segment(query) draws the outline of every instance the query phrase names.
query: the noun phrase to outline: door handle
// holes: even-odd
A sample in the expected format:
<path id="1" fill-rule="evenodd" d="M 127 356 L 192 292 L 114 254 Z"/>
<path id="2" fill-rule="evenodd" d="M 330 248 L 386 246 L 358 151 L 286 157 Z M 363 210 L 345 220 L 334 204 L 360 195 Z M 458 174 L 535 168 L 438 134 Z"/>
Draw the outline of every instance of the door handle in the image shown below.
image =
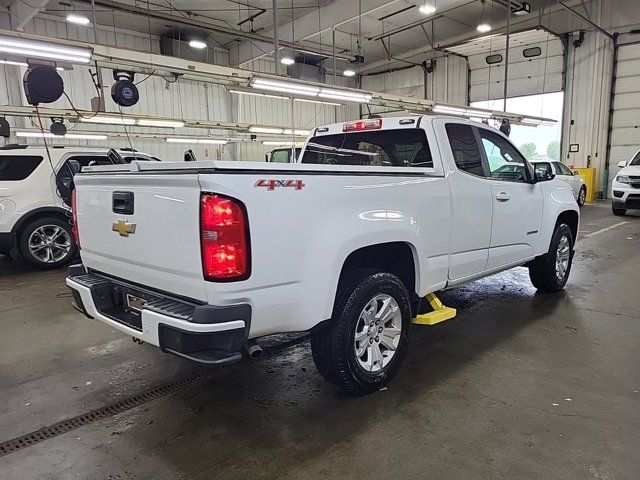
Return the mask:
<path id="1" fill-rule="evenodd" d="M 505 202 L 509 200 L 510 198 L 509 194 L 506 192 L 501 192 L 497 194 L 496 195 L 496 200 L 500 201 L 501 202 Z"/>

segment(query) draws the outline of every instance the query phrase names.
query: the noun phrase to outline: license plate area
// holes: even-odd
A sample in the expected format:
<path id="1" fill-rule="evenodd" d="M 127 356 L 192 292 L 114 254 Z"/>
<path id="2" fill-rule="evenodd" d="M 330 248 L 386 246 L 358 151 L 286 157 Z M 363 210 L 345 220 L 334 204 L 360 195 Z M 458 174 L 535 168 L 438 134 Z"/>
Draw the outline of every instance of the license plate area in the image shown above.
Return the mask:
<path id="1" fill-rule="evenodd" d="M 125 293 L 126 302 L 127 306 L 132 312 L 140 314 L 142 310 L 148 301 L 145 299 L 131 293 Z"/>

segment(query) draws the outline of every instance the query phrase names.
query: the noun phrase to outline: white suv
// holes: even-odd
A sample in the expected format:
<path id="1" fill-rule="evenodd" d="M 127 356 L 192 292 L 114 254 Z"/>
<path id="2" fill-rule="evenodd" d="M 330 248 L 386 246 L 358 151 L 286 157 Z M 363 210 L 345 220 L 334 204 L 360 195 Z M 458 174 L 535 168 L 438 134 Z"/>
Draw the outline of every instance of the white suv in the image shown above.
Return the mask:
<path id="1" fill-rule="evenodd" d="M 75 171 L 87 165 L 101 165 L 141 160 L 158 160 L 153 157 L 129 149 L 117 150 L 118 155 L 109 154 L 109 148 L 73 146 L 53 146 L 49 148 L 51 159 L 43 146 L 9 145 L 0 148 L 0 254 L 23 259 L 35 266 L 47 269 L 63 266 L 73 259 L 77 250 L 73 241 L 68 205 Z"/>
<path id="2" fill-rule="evenodd" d="M 621 169 L 614 178 L 612 182 L 612 193 L 613 197 L 612 204 L 612 210 L 614 215 L 625 215 L 628 209 L 640 209 L 640 151 L 638 151 L 632 159 L 628 163 L 623 161 L 618 164 Z"/>

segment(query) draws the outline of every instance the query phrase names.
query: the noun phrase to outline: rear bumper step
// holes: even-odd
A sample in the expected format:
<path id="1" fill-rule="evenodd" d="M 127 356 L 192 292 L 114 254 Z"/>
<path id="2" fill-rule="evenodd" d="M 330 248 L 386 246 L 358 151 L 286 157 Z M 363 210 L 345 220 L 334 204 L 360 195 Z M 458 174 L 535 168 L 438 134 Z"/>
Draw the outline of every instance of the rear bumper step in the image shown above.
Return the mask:
<path id="1" fill-rule="evenodd" d="M 244 304 L 225 306 L 202 305 L 195 301 L 181 300 L 170 297 L 163 293 L 93 272 L 87 273 L 81 264 L 70 267 L 66 282 L 73 292 L 75 308 L 84 313 L 87 317 L 99 320 L 140 340 L 158 346 L 164 351 L 198 362 L 210 364 L 230 363 L 240 360 L 242 348 L 248 337 L 251 318 L 251 306 Z"/>

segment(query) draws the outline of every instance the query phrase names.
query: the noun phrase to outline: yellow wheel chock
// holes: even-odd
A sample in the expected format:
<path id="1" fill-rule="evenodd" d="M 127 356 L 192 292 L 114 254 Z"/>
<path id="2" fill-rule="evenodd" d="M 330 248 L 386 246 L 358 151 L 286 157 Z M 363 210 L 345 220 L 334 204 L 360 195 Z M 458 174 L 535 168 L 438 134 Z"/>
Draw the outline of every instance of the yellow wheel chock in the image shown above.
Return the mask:
<path id="1" fill-rule="evenodd" d="M 457 309 L 445 306 L 437 297 L 434 293 L 430 293 L 425 297 L 434 311 L 418 315 L 412 319 L 412 323 L 423 325 L 433 325 L 455 317 L 457 313 Z"/>

